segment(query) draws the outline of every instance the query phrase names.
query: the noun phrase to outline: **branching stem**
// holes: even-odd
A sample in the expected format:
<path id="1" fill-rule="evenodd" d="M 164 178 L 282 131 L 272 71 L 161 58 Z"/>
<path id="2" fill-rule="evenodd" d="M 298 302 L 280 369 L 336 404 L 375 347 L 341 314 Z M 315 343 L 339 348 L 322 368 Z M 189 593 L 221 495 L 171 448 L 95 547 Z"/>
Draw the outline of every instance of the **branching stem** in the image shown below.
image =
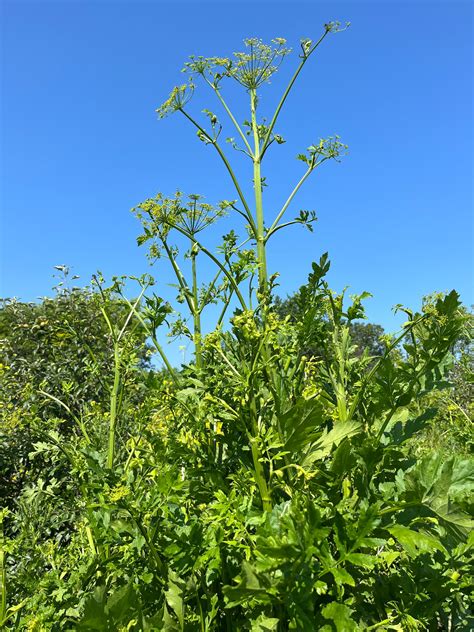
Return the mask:
<path id="1" fill-rule="evenodd" d="M 236 129 L 244 143 L 251 157 L 253 157 L 253 153 L 245 135 L 230 109 L 224 99 L 219 89 L 206 77 L 204 77 L 205 80 L 214 92 L 223 106 L 234 125 Z"/>
<path id="2" fill-rule="evenodd" d="M 256 89 L 250 90 L 251 123 L 254 141 L 254 160 L 253 164 L 255 205 L 256 225 L 257 230 L 256 234 L 257 250 L 257 257 L 259 269 L 259 289 L 263 294 L 267 289 L 267 269 L 265 239 L 264 217 L 262 193 L 261 160 L 260 151 L 260 140 L 256 115 L 257 103 L 257 98 Z"/>
<path id="3" fill-rule="evenodd" d="M 273 116 L 267 131 L 262 148 L 261 157 L 262 159 L 270 143 L 272 133 L 281 110 L 294 84 L 305 64 L 308 60 L 310 56 L 326 37 L 329 31 L 327 29 L 321 37 L 308 52 L 303 57 L 301 61 L 282 96 Z"/>
<path id="4" fill-rule="evenodd" d="M 190 116 L 185 110 L 181 108 L 180 111 L 203 135 L 209 143 L 213 145 L 221 158 L 231 178 L 237 193 L 241 202 L 244 207 L 247 219 L 252 226 L 253 220 L 251 212 L 247 202 L 232 168 L 216 139 L 212 138 L 201 125 Z"/>
<path id="5" fill-rule="evenodd" d="M 306 180 L 315 168 L 317 166 L 310 164 L 308 168 L 304 174 L 296 185 L 292 191 L 272 224 L 265 237 L 265 241 L 268 241 L 269 238 L 277 229 L 279 221 L 280 221 L 297 193 Z"/>

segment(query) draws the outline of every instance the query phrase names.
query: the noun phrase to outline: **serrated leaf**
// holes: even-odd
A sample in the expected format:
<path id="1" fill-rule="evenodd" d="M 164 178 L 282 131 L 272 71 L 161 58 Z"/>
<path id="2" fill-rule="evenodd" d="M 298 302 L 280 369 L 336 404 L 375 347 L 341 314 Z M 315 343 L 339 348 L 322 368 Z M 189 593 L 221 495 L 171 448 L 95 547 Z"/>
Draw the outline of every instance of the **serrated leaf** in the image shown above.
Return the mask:
<path id="1" fill-rule="evenodd" d="M 439 517 L 451 531 L 461 537 L 474 527 L 474 521 L 471 516 L 462 509 L 458 503 L 463 498 L 471 502 L 474 494 L 474 458 L 462 458 L 455 456 L 447 460 L 442 453 L 435 453 L 426 457 L 404 476 L 403 483 L 403 489 L 405 500 L 411 504 L 417 503 L 426 507 Z"/>
<path id="2" fill-rule="evenodd" d="M 108 598 L 106 608 L 107 613 L 111 615 L 116 621 L 121 621 L 125 614 L 132 610 L 136 603 L 136 596 L 132 585 L 128 584 L 119 588 Z"/>
<path id="3" fill-rule="evenodd" d="M 309 446 L 314 438 L 315 433 L 319 432 L 324 420 L 324 411 L 322 403 L 315 399 L 307 400 L 301 398 L 298 402 L 280 416 L 279 423 L 286 440 L 283 450 L 292 453 L 296 452 Z"/>
<path id="4" fill-rule="evenodd" d="M 447 553 L 446 550 L 439 540 L 433 535 L 413 530 L 403 525 L 395 525 L 387 529 L 399 542 L 410 557 L 414 558 L 421 554 L 438 550 Z"/>
<path id="5" fill-rule="evenodd" d="M 244 561 L 242 565 L 242 571 L 240 577 L 240 583 L 236 586 L 225 586 L 223 590 L 227 603 L 226 607 L 232 607 L 240 604 L 250 597 L 257 598 L 264 603 L 270 602 L 269 585 L 262 585 L 259 578 L 252 567 L 248 562 Z"/>
<path id="6" fill-rule="evenodd" d="M 371 555 L 359 553 L 351 553 L 346 556 L 346 560 L 355 565 L 363 567 L 368 569 L 372 569 L 379 561 L 378 557 Z"/>
<path id="7" fill-rule="evenodd" d="M 334 447 L 337 447 L 344 439 L 357 435 L 362 429 L 362 423 L 355 421 L 345 421 L 337 423 L 329 432 L 326 431 L 313 445 L 308 453 L 303 460 L 302 467 L 307 467 L 317 461 L 329 455 Z"/>
<path id="8" fill-rule="evenodd" d="M 333 621 L 336 628 L 337 632 L 356 632 L 360 629 L 351 616 L 353 610 L 347 606 L 336 602 L 332 602 L 324 607 L 322 611 L 323 618 Z"/>
<path id="9" fill-rule="evenodd" d="M 353 577 L 349 573 L 349 572 L 342 568 L 335 567 L 328 570 L 333 576 L 337 584 L 346 584 L 351 586 L 355 586 L 355 581 Z"/>
<path id="10" fill-rule="evenodd" d="M 182 588 L 178 584 L 180 581 L 178 576 L 173 571 L 169 571 L 168 589 L 165 593 L 167 603 L 177 616 L 180 626 L 180 630 L 184 629 L 184 605 L 182 595 Z"/>
<path id="11" fill-rule="evenodd" d="M 251 632 L 270 632 L 276 630 L 279 622 L 279 618 L 274 618 L 268 617 L 262 614 L 254 621 L 252 623 Z"/>

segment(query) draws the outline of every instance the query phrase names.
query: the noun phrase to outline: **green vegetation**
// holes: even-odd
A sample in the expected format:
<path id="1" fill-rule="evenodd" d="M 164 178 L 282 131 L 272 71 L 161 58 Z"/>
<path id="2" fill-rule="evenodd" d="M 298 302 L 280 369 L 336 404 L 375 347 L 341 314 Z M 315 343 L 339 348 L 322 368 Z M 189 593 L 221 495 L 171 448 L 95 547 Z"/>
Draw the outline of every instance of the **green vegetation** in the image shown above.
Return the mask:
<path id="1" fill-rule="evenodd" d="M 285 141 L 275 128 L 289 92 L 320 44 L 341 27 L 331 22 L 317 42 L 301 41 L 300 61 L 271 118 L 261 118 L 258 93 L 290 51 L 282 38 L 267 45 L 253 38 L 233 59 L 195 57 L 185 66 L 189 82 L 174 89 L 158 114 L 180 113 L 196 129 L 198 138 L 221 158 L 237 198 L 210 205 L 199 195 L 158 195 L 137 205 L 135 211 L 144 229 L 138 243 L 147 245 L 150 259 L 164 258 L 176 278 L 178 311 L 154 293 L 152 277 L 131 278 L 138 288 L 133 299 L 125 279 L 114 279 L 109 287 L 99 274 L 88 289 L 59 287 L 56 297 L 34 305 L 7 300 L 0 311 L 1 362 L 0 475 L 0 627 L 7 630 L 240 631 L 471 630 L 474 463 L 472 457 L 472 319 L 455 292 L 427 297 L 419 311 L 401 308 L 407 318 L 398 335 L 386 335 L 375 325 L 362 325 L 366 293 L 348 298 L 329 289 L 326 277 L 331 264 L 326 253 L 313 265 L 305 284 L 286 302 L 275 297 L 276 276 L 267 270 L 267 248 L 274 233 L 296 223 L 312 229 L 315 213 L 302 210 L 293 220 L 286 217 L 302 184 L 327 161 L 340 159 L 346 149 L 337 136 L 320 140 L 297 157 L 306 165 L 300 179 L 274 217 L 265 210 L 262 168 L 268 149 Z M 216 114 L 205 109 L 206 125 L 187 109 L 198 80 L 209 88 L 237 133 L 228 143 L 252 162 L 252 202 L 219 141 L 222 127 Z M 192 364 L 174 368 L 160 340 L 162 331 L 190 339 L 195 351 Z M 223 96 L 223 84 L 234 79 L 248 95 L 250 117 L 240 126 Z M 243 219 L 242 236 L 230 231 L 215 251 L 206 246 L 205 232 L 229 212 Z M 149 361 L 152 348 L 164 368 L 158 372 Z M 215 267 L 206 279 L 203 258 Z M 210 319 L 215 319 L 211 333 L 204 332 Z"/>

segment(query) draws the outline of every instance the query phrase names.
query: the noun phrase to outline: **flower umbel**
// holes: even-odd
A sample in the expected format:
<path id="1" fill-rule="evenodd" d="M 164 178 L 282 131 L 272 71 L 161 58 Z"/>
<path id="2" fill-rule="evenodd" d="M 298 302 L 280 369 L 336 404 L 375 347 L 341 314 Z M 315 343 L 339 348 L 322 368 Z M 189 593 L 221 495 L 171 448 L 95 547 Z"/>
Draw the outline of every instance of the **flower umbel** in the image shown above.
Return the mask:
<path id="1" fill-rule="evenodd" d="M 233 78 L 249 90 L 255 89 L 264 83 L 269 81 L 272 75 L 276 72 L 284 57 L 290 53 L 291 49 L 286 47 L 286 40 L 282 38 L 274 38 L 270 44 L 265 44 L 261 39 L 255 38 L 243 40 L 247 50 L 234 53 L 234 59 L 218 57 L 207 58 L 201 57 L 191 57 L 190 61 L 186 63 L 183 71 L 195 73 L 211 79 L 215 87 L 224 76 Z"/>
<path id="2" fill-rule="evenodd" d="M 180 110 L 189 102 L 193 95 L 194 91 L 194 84 L 191 77 L 189 82 L 180 86 L 175 86 L 171 92 L 168 98 L 156 111 L 160 118 L 164 118 L 168 115 Z"/>
<path id="3" fill-rule="evenodd" d="M 339 158 L 347 153 L 348 146 L 340 141 L 340 137 L 337 135 L 324 139 L 320 139 L 319 143 L 311 145 L 307 149 L 307 153 L 298 155 L 297 158 L 307 164 L 312 168 L 317 166 L 326 160 L 333 159 L 339 162 Z"/>
<path id="4" fill-rule="evenodd" d="M 196 235 L 219 218 L 226 214 L 228 208 L 234 205 L 235 201 L 223 200 L 214 206 L 203 201 L 203 197 L 197 194 L 189 194 L 186 199 L 181 191 L 177 191 L 174 197 L 166 197 L 159 193 L 155 198 L 151 198 L 139 204 L 135 210 L 140 215 L 146 214 L 150 219 L 153 225 L 160 228 L 161 233 L 165 235 L 174 227 L 180 228 L 190 235 Z"/>

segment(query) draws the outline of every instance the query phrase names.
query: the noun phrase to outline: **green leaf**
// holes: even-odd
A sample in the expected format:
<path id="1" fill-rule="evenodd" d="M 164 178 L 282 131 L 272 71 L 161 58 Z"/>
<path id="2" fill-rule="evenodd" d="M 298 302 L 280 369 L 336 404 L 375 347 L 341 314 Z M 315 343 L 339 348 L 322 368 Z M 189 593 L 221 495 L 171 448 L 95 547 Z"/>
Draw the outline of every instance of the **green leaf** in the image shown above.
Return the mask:
<path id="1" fill-rule="evenodd" d="M 323 406 L 321 402 L 315 399 L 308 400 L 300 398 L 297 403 L 280 416 L 279 423 L 286 440 L 283 450 L 292 453 L 297 452 L 309 446 L 314 438 L 315 433 L 319 433 L 325 419 Z"/>
<path id="2" fill-rule="evenodd" d="M 146 584 L 148 584 L 152 582 L 154 576 L 152 572 L 144 572 L 141 576 L 142 581 Z"/>
<path id="3" fill-rule="evenodd" d="M 384 443 L 391 443 L 400 445 L 411 438 L 415 434 L 425 427 L 428 421 L 436 415 L 437 411 L 435 408 L 430 408 L 416 418 L 412 418 L 408 408 L 402 408 L 393 415 L 385 431 Z"/>
<path id="4" fill-rule="evenodd" d="M 355 565 L 360 566 L 367 569 L 371 569 L 379 563 L 379 558 L 376 556 L 366 554 L 358 553 L 351 553 L 346 556 L 346 560 Z"/>
<path id="5" fill-rule="evenodd" d="M 252 622 L 251 632 L 268 632 L 276 630 L 279 622 L 279 618 L 274 618 L 268 617 L 262 614 L 256 620 Z"/>
<path id="6" fill-rule="evenodd" d="M 329 455 L 334 447 L 336 447 L 345 439 L 353 436 L 362 431 L 362 422 L 352 421 L 337 422 L 334 427 L 328 432 L 326 431 L 313 445 L 308 453 L 303 460 L 302 467 L 307 467 L 317 461 Z"/>
<path id="7" fill-rule="evenodd" d="M 112 616 L 115 621 L 122 622 L 122 621 L 126 614 L 130 614 L 135 608 L 137 604 L 136 594 L 132 585 L 128 584 L 118 589 L 107 599 L 106 612 Z"/>
<path id="8" fill-rule="evenodd" d="M 249 598 L 256 598 L 263 603 L 271 603 L 271 597 L 267 583 L 263 585 L 249 562 L 244 561 L 242 565 L 242 571 L 240 577 L 240 583 L 236 586 L 225 586 L 223 590 L 226 598 L 228 602 L 226 606 L 228 608 L 244 603 Z"/>
<path id="9" fill-rule="evenodd" d="M 177 584 L 181 583 L 176 573 L 170 570 L 169 573 L 168 589 L 165 594 L 167 603 L 177 616 L 182 631 L 184 628 L 184 604 L 182 596 L 182 588 Z"/>
<path id="10" fill-rule="evenodd" d="M 161 629 L 165 632 L 179 632 L 181 628 L 180 628 L 176 622 L 170 614 L 166 604 L 166 602 L 163 607 L 163 625 Z"/>
<path id="11" fill-rule="evenodd" d="M 402 525 L 395 525 L 387 529 L 399 542 L 410 557 L 414 558 L 423 553 L 431 553 L 437 550 L 441 551 L 447 554 L 446 550 L 439 540 L 433 535 L 413 530 Z"/>
<path id="12" fill-rule="evenodd" d="M 474 519 L 461 507 L 460 502 L 472 503 L 474 495 L 474 458 L 462 458 L 455 456 L 447 460 L 442 453 L 434 453 L 426 457 L 404 476 L 403 480 L 405 500 L 411 504 L 419 504 L 426 507 L 440 519 L 454 533 L 461 537 L 465 536 L 468 531 L 474 527 Z"/>
<path id="13" fill-rule="evenodd" d="M 109 619 L 106 613 L 105 606 L 105 602 L 106 586 L 97 586 L 92 594 L 87 599 L 84 608 L 84 612 L 82 618 L 77 626 L 78 630 L 88 630 L 105 631 L 109 630 Z"/>
<path id="14" fill-rule="evenodd" d="M 355 586 L 355 580 L 346 570 L 342 568 L 335 567 L 328 570 L 333 576 L 337 584 L 346 584 L 351 586 Z"/>
<path id="15" fill-rule="evenodd" d="M 353 610 L 347 606 L 333 601 L 322 609 L 322 613 L 325 619 L 331 620 L 334 624 L 337 632 L 356 632 L 360 629 L 351 616 Z"/>

